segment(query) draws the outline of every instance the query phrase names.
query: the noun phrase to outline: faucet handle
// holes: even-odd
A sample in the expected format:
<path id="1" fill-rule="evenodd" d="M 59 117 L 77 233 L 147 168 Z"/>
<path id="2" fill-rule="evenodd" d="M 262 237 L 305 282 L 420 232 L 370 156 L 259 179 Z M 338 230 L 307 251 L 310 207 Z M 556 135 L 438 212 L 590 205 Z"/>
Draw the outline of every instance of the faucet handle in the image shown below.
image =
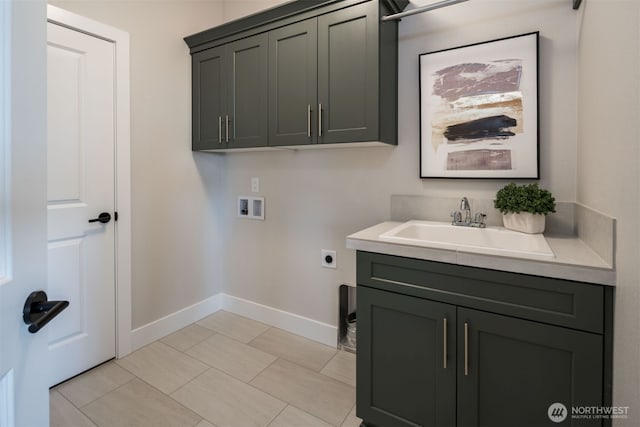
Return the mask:
<path id="1" fill-rule="evenodd" d="M 480 212 L 475 214 L 475 222 L 480 225 L 483 226 L 485 225 L 484 221 L 487 216 L 486 214 Z"/>
<path id="2" fill-rule="evenodd" d="M 459 211 L 454 211 L 450 214 L 453 223 L 462 221 L 462 213 Z"/>

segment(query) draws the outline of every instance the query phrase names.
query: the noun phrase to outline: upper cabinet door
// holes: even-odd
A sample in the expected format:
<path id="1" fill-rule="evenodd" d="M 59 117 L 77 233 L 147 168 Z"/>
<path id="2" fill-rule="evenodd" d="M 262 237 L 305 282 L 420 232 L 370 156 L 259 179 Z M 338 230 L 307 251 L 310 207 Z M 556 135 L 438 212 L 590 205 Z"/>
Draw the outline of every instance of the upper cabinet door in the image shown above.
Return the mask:
<path id="1" fill-rule="evenodd" d="M 378 139 L 379 68 L 378 51 L 378 2 L 368 2 L 318 17 L 318 106 L 322 109 L 316 113 L 320 122 L 319 130 L 321 134 L 318 139 L 318 143 L 331 143 L 365 141 L 374 141 Z"/>
<path id="2" fill-rule="evenodd" d="M 311 144 L 316 142 L 317 134 L 316 100 L 317 96 L 317 19 L 313 18 L 269 32 L 269 145 L 275 146 Z"/>
<path id="3" fill-rule="evenodd" d="M 243 148 L 267 146 L 268 137 L 268 35 L 265 33 L 233 42 L 227 45 L 228 63 L 228 117 L 224 117 L 225 134 L 228 126 L 229 132 L 229 148 Z"/>
<path id="4" fill-rule="evenodd" d="M 222 46 L 194 54 L 192 58 L 192 138 L 193 150 L 211 150 L 225 147 L 224 121 L 226 113 L 226 74 L 225 57 L 226 47 Z"/>

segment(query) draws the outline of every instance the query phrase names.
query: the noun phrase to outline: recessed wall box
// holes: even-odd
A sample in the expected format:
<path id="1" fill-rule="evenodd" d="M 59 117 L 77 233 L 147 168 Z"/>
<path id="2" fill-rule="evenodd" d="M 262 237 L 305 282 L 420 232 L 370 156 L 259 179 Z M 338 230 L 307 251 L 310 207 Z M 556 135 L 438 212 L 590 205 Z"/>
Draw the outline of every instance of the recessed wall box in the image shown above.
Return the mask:
<path id="1" fill-rule="evenodd" d="M 260 220 L 264 220 L 264 197 L 257 197 L 239 196 L 237 206 L 237 213 L 238 217 L 243 218 L 253 219 Z"/>

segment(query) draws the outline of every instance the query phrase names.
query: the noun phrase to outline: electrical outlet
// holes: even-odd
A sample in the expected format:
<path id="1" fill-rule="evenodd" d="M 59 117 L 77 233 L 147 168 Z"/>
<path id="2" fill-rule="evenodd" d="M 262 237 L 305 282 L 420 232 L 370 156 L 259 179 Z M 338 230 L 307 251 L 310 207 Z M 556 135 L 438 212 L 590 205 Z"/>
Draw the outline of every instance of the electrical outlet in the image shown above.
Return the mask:
<path id="1" fill-rule="evenodd" d="M 251 180 L 251 191 L 255 193 L 258 193 L 260 184 L 259 183 L 259 178 L 257 177 L 252 177 Z"/>
<path id="2" fill-rule="evenodd" d="M 336 251 L 332 250 L 321 249 L 321 266 L 323 267 L 335 269 L 337 268 L 337 260 Z"/>

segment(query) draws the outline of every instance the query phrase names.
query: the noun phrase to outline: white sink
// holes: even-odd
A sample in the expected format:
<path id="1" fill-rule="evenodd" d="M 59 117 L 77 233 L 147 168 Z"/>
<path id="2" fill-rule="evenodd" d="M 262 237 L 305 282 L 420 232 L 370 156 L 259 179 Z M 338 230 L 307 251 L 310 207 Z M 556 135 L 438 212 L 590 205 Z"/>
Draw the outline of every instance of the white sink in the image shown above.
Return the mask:
<path id="1" fill-rule="evenodd" d="M 485 254 L 522 257 L 537 259 L 549 259 L 555 257 L 547 242 L 542 234 L 527 234 L 508 230 L 501 227 L 471 228 L 473 227 L 454 226 L 448 223 L 440 222 L 412 220 L 402 224 L 380 235 L 380 239 L 391 242 L 442 249 L 446 249 Z"/>

